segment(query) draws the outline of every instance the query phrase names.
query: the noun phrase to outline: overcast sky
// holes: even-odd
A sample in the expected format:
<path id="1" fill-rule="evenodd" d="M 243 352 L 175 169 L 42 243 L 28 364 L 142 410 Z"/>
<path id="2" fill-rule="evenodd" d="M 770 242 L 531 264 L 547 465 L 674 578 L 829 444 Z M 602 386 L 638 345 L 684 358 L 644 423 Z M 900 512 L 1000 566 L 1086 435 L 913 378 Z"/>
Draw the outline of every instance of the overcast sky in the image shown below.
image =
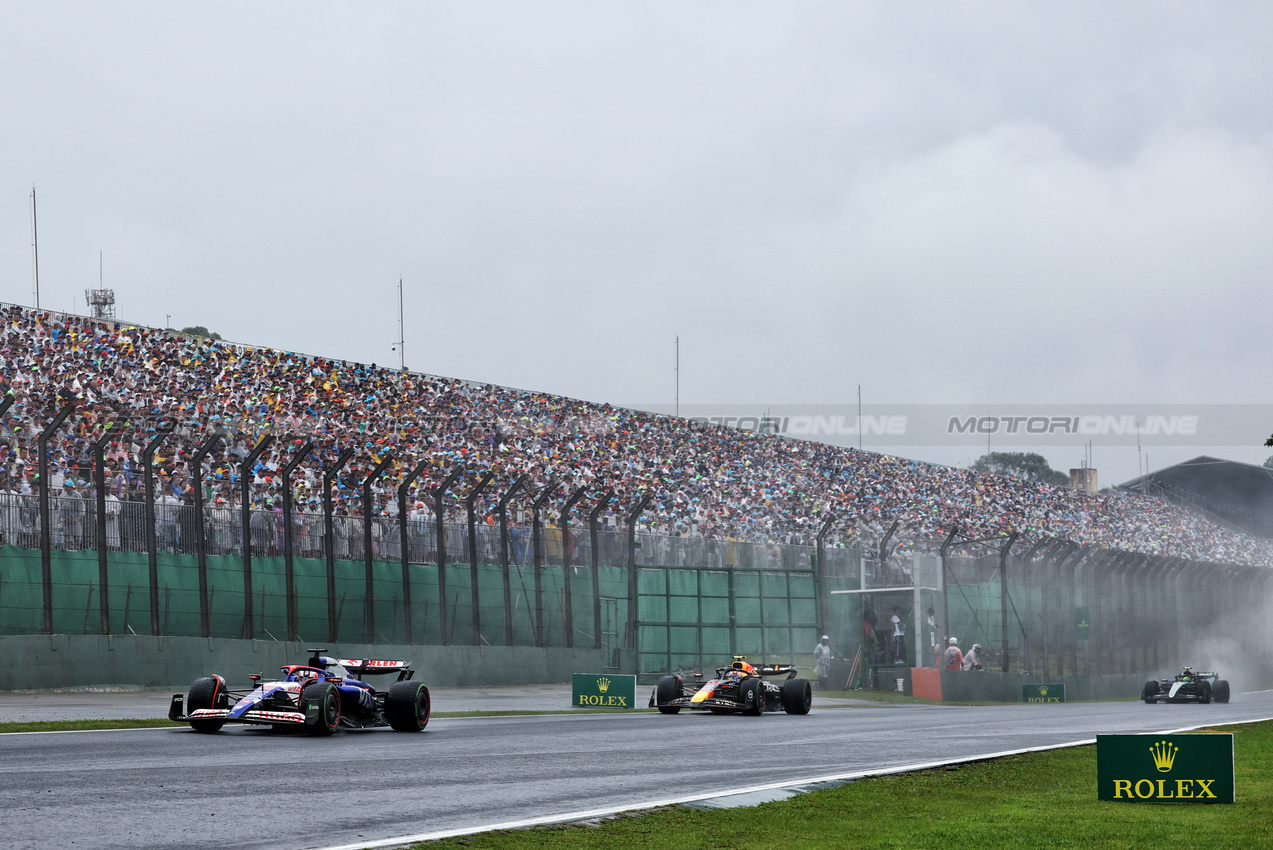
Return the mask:
<path id="1" fill-rule="evenodd" d="M 41 306 L 85 313 L 84 289 L 97 286 L 99 249 L 120 317 L 141 324 L 204 325 L 233 340 L 396 367 L 399 275 L 404 279 L 407 366 L 421 371 L 631 405 L 669 404 L 675 395 L 673 339 L 679 334 L 682 404 L 843 404 L 855 402 L 858 383 L 872 403 L 1266 403 L 1269 391 L 1273 236 L 1273 6 L 1266 3 L 730 3 L 165 3 L 3 3 L 0 15 L 0 300 L 33 305 L 30 187 L 38 187 Z M 1056 467 L 1075 465 L 1077 451 L 1046 451 Z M 1257 463 L 1265 449 L 1226 452 Z M 930 459 L 963 463 L 971 450 Z"/>

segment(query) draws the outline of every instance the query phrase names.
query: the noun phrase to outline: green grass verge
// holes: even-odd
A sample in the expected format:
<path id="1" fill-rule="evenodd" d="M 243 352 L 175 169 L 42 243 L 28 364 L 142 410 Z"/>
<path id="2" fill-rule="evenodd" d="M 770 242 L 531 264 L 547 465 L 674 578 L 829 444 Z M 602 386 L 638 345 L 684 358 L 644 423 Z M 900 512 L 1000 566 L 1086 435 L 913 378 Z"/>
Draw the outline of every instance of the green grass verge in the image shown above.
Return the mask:
<path id="1" fill-rule="evenodd" d="M 1077 848 L 1204 847 L 1212 849 L 1273 847 L 1273 722 L 1209 730 L 1235 732 L 1236 805 L 1155 804 L 1099 802 L 1096 798 L 1096 747 L 1090 746 L 1010 757 L 988 762 L 865 780 L 751 808 L 705 811 L 679 807 L 607 821 L 598 826 L 567 826 L 475 835 L 417 846 L 559 850 L 637 846 L 645 850 L 704 848 L 985 848 Z"/>

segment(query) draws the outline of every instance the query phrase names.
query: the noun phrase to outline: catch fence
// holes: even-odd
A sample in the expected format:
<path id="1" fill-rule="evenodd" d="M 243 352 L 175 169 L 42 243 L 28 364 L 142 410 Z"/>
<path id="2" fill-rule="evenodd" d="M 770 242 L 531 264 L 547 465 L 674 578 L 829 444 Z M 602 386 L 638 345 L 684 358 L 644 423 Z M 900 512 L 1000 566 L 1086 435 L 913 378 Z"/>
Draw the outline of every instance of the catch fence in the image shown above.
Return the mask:
<path id="1" fill-rule="evenodd" d="M 87 498 L 51 497 L 47 541 L 36 497 L 0 492 L 0 633 L 129 633 L 340 642 L 596 647 L 606 668 L 644 673 L 709 669 L 738 654 L 773 662 L 807 663 L 820 634 L 828 634 L 847 682 L 868 686 L 891 681 L 897 668 L 933 665 L 950 635 L 965 649 L 980 643 L 986 668 L 1051 675 L 1151 672 L 1187 662 L 1202 663 L 1196 649 L 1210 641 L 1243 639 L 1234 624 L 1259 615 L 1272 573 L 1264 568 L 1196 562 L 1048 541 L 1015 551 L 1014 540 L 968 541 L 960 538 L 889 545 L 754 543 L 646 533 L 640 529 L 562 528 L 552 523 L 437 521 L 433 515 L 353 517 L 298 511 L 288 529 L 279 511 L 249 511 L 245 541 L 241 511 L 214 506 L 156 505 L 152 527 L 144 502 L 108 502 L 104 511 Z"/>

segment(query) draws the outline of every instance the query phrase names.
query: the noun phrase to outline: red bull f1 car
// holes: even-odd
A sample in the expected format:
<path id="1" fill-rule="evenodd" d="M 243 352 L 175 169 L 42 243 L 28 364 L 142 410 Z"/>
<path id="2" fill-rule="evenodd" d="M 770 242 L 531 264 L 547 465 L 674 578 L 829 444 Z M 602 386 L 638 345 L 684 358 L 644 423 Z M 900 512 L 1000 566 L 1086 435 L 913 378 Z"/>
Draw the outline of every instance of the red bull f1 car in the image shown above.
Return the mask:
<path id="1" fill-rule="evenodd" d="M 330 735 L 338 728 L 367 728 L 388 726 L 399 732 L 419 732 L 428 724 L 431 706 L 429 690 L 423 683 L 412 680 L 413 672 L 408 661 L 373 659 L 339 659 L 321 655 L 325 649 L 312 649 L 307 664 L 283 665 L 281 680 L 263 682 L 260 675 L 251 676 L 253 687 L 243 690 L 230 689 L 222 676 L 216 674 L 195 680 L 187 694 L 174 694 L 169 711 L 170 720 L 188 722 L 195 732 L 216 733 L 227 723 L 263 725 L 278 729 L 299 728 L 311 735 Z M 397 678 L 386 691 L 380 691 L 361 678 L 369 674 L 397 674 Z"/>
<path id="2" fill-rule="evenodd" d="M 679 674 L 663 676 L 651 695 L 649 705 L 666 714 L 678 714 L 682 708 L 720 713 L 739 713 L 752 716 L 782 710 L 790 714 L 808 714 L 812 703 L 812 689 L 807 679 L 797 678 L 797 670 L 789 665 L 750 665 L 743 656 L 736 656 L 728 667 L 717 668 L 713 679 L 707 680 L 699 672 L 688 686 Z M 769 681 L 767 677 L 784 677 L 780 684 Z"/>
<path id="3" fill-rule="evenodd" d="M 1144 683 L 1141 697 L 1146 704 L 1163 703 L 1228 703 L 1230 698 L 1230 687 L 1228 681 L 1219 678 L 1217 673 L 1192 671 L 1187 665 L 1180 674 L 1171 679 L 1149 680 Z"/>

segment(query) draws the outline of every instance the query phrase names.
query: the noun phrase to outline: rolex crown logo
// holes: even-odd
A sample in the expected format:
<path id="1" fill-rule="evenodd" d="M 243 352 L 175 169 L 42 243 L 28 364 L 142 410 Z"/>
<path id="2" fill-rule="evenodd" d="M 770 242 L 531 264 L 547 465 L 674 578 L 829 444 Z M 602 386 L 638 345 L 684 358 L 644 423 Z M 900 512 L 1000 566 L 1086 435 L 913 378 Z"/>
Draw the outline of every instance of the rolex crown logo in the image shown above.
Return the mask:
<path id="1" fill-rule="evenodd" d="M 1162 741 L 1153 745 L 1149 748 L 1153 757 L 1154 763 L 1158 771 L 1163 772 L 1170 772 L 1172 768 L 1176 754 L 1178 753 L 1179 748 L 1166 741 Z"/>
<path id="2" fill-rule="evenodd" d="M 1048 692 L 1048 687 L 1045 685 L 1039 687 L 1039 692 L 1041 696 L 1046 696 Z"/>
<path id="3" fill-rule="evenodd" d="M 610 684 L 610 679 L 602 677 L 597 680 L 597 685 L 598 689 L 601 693 L 605 693 L 608 691 Z"/>

